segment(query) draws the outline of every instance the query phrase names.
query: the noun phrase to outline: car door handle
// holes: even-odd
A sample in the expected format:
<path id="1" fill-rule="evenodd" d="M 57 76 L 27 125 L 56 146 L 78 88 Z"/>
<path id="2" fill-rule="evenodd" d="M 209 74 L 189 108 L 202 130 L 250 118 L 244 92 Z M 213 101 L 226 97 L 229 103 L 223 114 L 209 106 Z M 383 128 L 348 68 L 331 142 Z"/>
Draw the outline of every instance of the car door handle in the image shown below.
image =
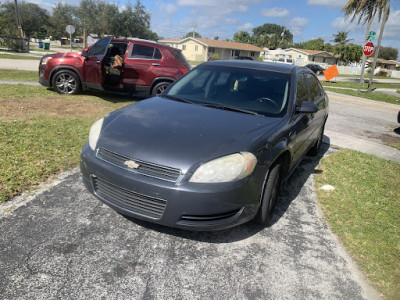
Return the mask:
<path id="1" fill-rule="evenodd" d="M 152 63 L 153 66 L 160 66 L 162 64 L 156 63 Z"/>
<path id="2" fill-rule="evenodd" d="M 96 63 L 96 64 L 100 64 L 101 62 L 99 59 Z"/>

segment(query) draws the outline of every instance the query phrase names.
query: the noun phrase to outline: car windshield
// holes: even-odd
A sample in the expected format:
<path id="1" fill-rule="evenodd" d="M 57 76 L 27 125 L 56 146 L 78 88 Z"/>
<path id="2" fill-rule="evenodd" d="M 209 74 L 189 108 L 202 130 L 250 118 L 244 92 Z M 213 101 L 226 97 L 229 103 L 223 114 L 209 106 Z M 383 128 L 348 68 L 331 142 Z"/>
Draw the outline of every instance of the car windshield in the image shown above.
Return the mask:
<path id="1" fill-rule="evenodd" d="M 287 111 L 289 91 L 290 75 L 281 73 L 251 68 L 209 65 L 205 64 L 197 67 L 180 80 L 175 83 L 164 95 L 164 97 L 174 100 L 189 102 L 189 103 L 214 107 L 220 109 L 226 109 L 249 113 L 258 114 L 273 117 L 279 117 L 284 115 Z"/>

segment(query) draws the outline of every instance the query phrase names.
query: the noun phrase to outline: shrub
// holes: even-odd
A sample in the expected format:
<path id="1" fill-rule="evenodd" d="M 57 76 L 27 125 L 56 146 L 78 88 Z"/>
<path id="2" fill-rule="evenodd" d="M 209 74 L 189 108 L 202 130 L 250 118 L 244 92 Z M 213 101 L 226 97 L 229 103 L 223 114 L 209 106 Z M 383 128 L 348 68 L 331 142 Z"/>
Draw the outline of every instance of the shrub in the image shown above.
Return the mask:
<path id="1" fill-rule="evenodd" d="M 220 59 L 220 55 L 217 53 L 216 53 L 212 55 L 212 60 L 219 60 Z"/>

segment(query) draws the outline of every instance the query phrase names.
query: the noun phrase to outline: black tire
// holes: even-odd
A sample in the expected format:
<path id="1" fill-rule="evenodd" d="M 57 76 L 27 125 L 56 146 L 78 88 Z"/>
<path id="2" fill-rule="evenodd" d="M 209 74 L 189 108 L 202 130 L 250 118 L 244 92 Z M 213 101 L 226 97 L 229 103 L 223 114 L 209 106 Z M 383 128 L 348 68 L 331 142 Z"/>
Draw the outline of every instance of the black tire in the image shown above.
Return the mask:
<path id="1" fill-rule="evenodd" d="M 52 83 L 54 89 L 57 93 L 62 94 L 70 94 L 68 95 L 76 94 L 80 91 L 81 87 L 81 83 L 79 77 L 74 72 L 67 70 L 61 70 L 54 75 Z"/>
<path id="2" fill-rule="evenodd" d="M 154 96 L 160 96 L 167 88 L 171 83 L 169 82 L 158 82 L 153 88 L 151 92 L 151 95 Z"/>
<path id="3" fill-rule="evenodd" d="M 324 133 L 324 131 L 325 123 L 322 127 L 319 135 L 318 138 L 314 144 L 309 150 L 307 154 L 310 156 L 315 156 L 317 155 L 319 151 L 321 146 Z"/>
<path id="4" fill-rule="evenodd" d="M 254 219 L 255 222 L 262 225 L 267 225 L 271 221 L 277 200 L 281 184 L 281 174 L 282 170 L 281 166 L 278 162 L 277 164 L 273 165 L 268 173 L 266 182 L 263 191 L 261 203 L 258 211 Z"/>

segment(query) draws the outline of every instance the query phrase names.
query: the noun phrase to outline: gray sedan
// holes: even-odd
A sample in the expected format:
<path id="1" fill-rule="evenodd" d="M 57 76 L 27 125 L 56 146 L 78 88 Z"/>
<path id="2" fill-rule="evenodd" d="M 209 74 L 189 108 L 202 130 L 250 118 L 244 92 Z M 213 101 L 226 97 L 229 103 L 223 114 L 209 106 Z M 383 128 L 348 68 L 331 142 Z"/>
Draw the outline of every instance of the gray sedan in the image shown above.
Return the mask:
<path id="1" fill-rule="evenodd" d="M 164 225 L 194 230 L 216 230 L 235 226 L 253 219 L 257 222 L 266 225 L 271 219 L 279 191 L 294 168 L 306 154 L 317 154 L 321 142 L 328 113 L 328 97 L 312 71 L 307 68 L 281 64 L 230 60 L 207 62 L 195 68 L 169 87 L 162 96 L 144 100 L 116 111 L 94 123 L 90 131 L 89 142 L 83 147 L 81 157 L 81 169 L 85 185 L 97 198 L 122 214 Z"/>

